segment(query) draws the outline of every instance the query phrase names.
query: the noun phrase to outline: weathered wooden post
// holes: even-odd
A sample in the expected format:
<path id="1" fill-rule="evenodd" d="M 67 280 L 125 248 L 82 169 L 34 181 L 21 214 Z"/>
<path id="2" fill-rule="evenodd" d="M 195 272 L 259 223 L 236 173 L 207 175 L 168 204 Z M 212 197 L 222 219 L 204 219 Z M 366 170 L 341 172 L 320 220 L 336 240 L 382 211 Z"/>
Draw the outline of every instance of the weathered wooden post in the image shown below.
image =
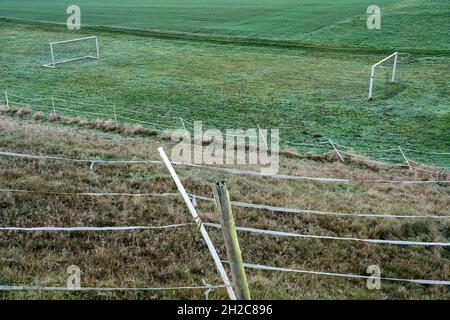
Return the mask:
<path id="1" fill-rule="evenodd" d="M 401 147 L 399 146 L 398 148 L 400 151 L 402 155 L 408 166 L 410 171 L 413 171 L 413 169 L 408 159 L 404 153 Z"/>
<path id="2" fill-rule="evenodd" d="M 116 107 L 117 106 L 113 105 L 114 118 L 115 120 L 116 128 L 118 126 L 117 115 L 116 111 Z"/>
<path id="3" fill-rule="evenodd" d="M 6 103 L 6 107 L 9 108 L 9 103 L 8 94 L 6 90 L 5 92 L 5 97 Z"/>
<path id="4" fill-rule="evenodd" d="M 51 99 L 52 101 L 53 115 L 56 121 L 56 110 L 55 105 L 54 98 L 52 95 Z"/>
<path id="5" fill-rule="evenodd" d="M 214 246 L 208 234 L 204 225 L 201 220 L 186 191 L 173 167 L 163 148 L 161 146 L 158 150 L 162 159 L 174 181 L 193 218 L 195 222 L 198 226 L 201 234 L 206 243 L 216 265 L 218 271 L 225 285 L 230 298 L 230 300 L 236 300 L 236 296 L 234 292 L 228 277 L 220 259 Z"/>
<path id="6" fill-rule="evenodd" d="M 212 185 L 217 212 L 219 216 L 225 243 L 227 251 L 227 255 L 230 262 L 233 282 L 237 292 L 237 296 L 239 300 L 250 300 L 251 298 L 246 275 L 244 267 L 236 229 L 229 196 L 225 181 L 221 181 Z"/>

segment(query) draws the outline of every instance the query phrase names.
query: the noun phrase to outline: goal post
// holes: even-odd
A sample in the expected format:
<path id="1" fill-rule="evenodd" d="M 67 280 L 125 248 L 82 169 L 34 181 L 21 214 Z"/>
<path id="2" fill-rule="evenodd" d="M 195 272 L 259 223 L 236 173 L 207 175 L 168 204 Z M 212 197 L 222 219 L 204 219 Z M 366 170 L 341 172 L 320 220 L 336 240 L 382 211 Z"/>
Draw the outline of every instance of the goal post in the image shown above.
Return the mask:
<path id="1" fill-rule="evenodd" d="M 396 77 L 396 73 L 398 58 L 398 52 L 396 52 L 391 55 L 387 57 L 373 65 L 372 64 L 371 71 L 370 80 L 369 93 L 368 100 L 372 100 L 373 98 L 373 88 L 376 68 L 381 66 L 387 61 L 391 59 L 393 59 L 392 75 L 391 76 L 390 82 L 395 82 Z"/>
<path id="2" fill-rule="evenodd" d="M 43 65 L 44 67 L 55 68 L 59 64 L 80 60 L 85 59 L 100 59 L 99 41 L 97 36 L 90 36 L 89 37 L 53 42 L 49 43 L 50 52 L 50 56 L 51 62 Z"/>

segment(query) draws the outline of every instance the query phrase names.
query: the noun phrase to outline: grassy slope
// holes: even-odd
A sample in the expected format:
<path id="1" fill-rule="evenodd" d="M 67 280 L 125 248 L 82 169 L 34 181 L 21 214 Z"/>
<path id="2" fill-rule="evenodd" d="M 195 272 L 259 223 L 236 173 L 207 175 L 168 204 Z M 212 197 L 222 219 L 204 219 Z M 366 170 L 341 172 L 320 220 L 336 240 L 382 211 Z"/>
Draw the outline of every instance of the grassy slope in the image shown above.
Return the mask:
<path id="1" fill-rule="evenodd" d="M 375 92 L 377 99 L 370 103 L 366 102 L 369 66 L 380 59 L 382 55 L 368 55 L 220 45 L 177 40 L 167 40 L 105 32 L 100 34 L 102 60 L 68 64 L 53 70 L 42 68 L 40 64 L 48 61 L 48 50 L 45 44 L 51 41 L 71 38 L 88 34 L 82 32 L 72 33 L 62 28 L 42 27 L 0 22 L 1 67 L 0 89 L 24 97 L 57 97 L 93 103 L 94 106 L 83 107 L 85 111 L 100 112 L 112 115 L 112 104 L 117 105 L 119 115 L 159 124 L 159 128 L 180 127 L 179 116 L 189 121 L 202 120 L 206 127 L 229 128 L 254 128 L 256 123 L 263 127 L 280 128 L 284 140 L 313 143 L 324 138 L 331 138 L 360 152 L 398 162 L 403 160 L 398 153 L 388 155 L 377 150 L 400 146 L 418 149 L 447 152 L 450 146 L 448 123 L 450 119 L 448 99 L 447 70 L 449 57 L 411 57 L 400 62 L 398 73 L 398 86 L 386 86 L 384 70 L 378 71 Z M 447 166 L 448 157 L 420 154 L 409 154 L 415 160 Z M 12 103 L 29 103 L 45 106 L 40 110 L 50 111 L 51 101 L 24 101 L 10 95 Z M 57 102 L 59 106 L 81 110 L 76 104 Z M 128 110 L 149 112 L 150 116 L 141 116 Z"/>
<path id="2" fill-rule="evenodd" d="M 321 45 L 370 47 L 375 48 L 401 48 L 406 49 L 450 50 L 447 30 L 450 7 L 447 0 L 381 0 L 376 3 L 382 7 L 382 30 L 376 31 L 367 30 L 366 23 L 367 0 L 342 0 L 338 1 L 328 0 L 244 0 L 192 0 L 188 1 L 172 0 L 133 0 L 124 2 L 123 0 L 81 0 L 76 3 L 82 8 L 82 23 L 86 25 L 101 25 L 164 31 L 174 31 L 217 36 L 230 36 L 276 40 L 288 40 L 313 43 Z M 0 9 L 0 16 L 64 23 L 67 17 L 65 13 L 66 4 L 59 1 L 3 0 Z"/>
<path id="3" fill-rule="evenodd" d="M 195 227 L 170 231 L 152 231 L 94 234 L 48 234 L 3 233 L 0 239 L 0 284 L 32 284 L 65 286 L 65 268 L 74 263 L 82 269 L 82 286 L 135 286 L 200 285 L 203 278 L 209 283 L 219 283 L 212 261 Z M 249 202 L 332 211 L 414 214 L 448 214 L 450 194 L 448 187 L 417 185 L 406 186 L 371 184 L 360 185 L 319 183 L 230 176 L 208 171 L 176 168 L 189 192 L 211 196 L 210 183 L 227 177 L 232 199 Z M 438 248 L 404 247 L 321 240 L 298 240 L 239 234 L 245 262 L 324 271 L 363 274 L 369 265 L 379 264 L 385 277 L 444 279 L 450 278 L 448 249 Z M 156 225 L 190 222 L 189 214 L 180 199 L 150 198 L 83 198 L 77 197 L 9 194 L 1 192 L 0 197 L 0 225 L 21 226 L 65 226 Z M 164 167 L 158 166 L 96 166 L 94 173 L 85 165 L 46 161 L 30 161 L 0 158 L 0 187 L 44 191 L 83 192 L 177 192 Z M 158 139 L 134 138 L 69 127 L 63 127 L 27 120 L 20 120 L 0 115 L 0 150 L 89 158 L 132 159 L 157 159 L 156 148 L 162 145 L 169 151 L 171 145 Z M 325 235 L 432 241 L 450 241 L 450 223 L 426 220 L 387 220 L 323 217 L 272 213 L 234 208 L 238 225 Z M 248 270 L 251 291 L 254 298 L 265 299 L 355 298 L 388 299 L 450 299 L 449 291 L 442 287 L 383 282 L 381 290 L 367 290 L 363 281 L 338 278 Z M 282 158 L 282 173 L 316 176 L 353 177 L 357 179 L 419 179 L 406 169 L 385 170 L 357 165 L 343 165 L 337 162 L 316 162 Z M 2 298 L 130 298 L 134 299 L 177 298 L 203 298 L 202 291 L 176 291 L 161 293 L 30 293 L 0 293 Z M 212 205 L 200 202 L 199 212 L 204 221 L 217 221 Z M 210 230 L 213 241 L 219 249 L 221 257 L 225 256 L 220 233 Z M 213 298 L 226 298 L 224 289 L 213 292 Z"/>

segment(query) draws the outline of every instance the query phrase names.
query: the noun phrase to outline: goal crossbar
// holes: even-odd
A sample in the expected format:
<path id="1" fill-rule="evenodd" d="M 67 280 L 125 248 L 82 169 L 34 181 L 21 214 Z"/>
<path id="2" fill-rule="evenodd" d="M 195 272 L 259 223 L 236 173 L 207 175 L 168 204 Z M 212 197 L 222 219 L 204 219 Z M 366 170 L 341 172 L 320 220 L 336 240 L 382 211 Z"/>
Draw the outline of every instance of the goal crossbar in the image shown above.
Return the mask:
<path id="1" fill-rule="evenodd" d="M 375 73 L 375 68 L 392 58 L 394 58 L 394 61 L 392 73 L 391 82 L 395 82 L 396 72 L 397 63 L 398 59 L 398 52 L 396 52 L 378 62 L 371 67 L 370 85 L 369 90 L 369 95 L 368 99 L 371 100 L 373 97 L 373 85 Z"/>
<path id="2" fill-rule="evenodd" d="M 100 59 L 99 44 L 98 37 L 96 36 L 88 36 L 90 37 L 86 37 L 75 39 L 65 40 L 61 41 L 51 42 L 49 44 L 50 48 L 51 62 L 47 64 L 44 64 L 43 67 L 53 68 L 57 66 L 56 65 L 69 62 L 81 60 L 86 59 Z M 90 55 L 79 57 L 61 60 L 62 61 L 55 61 L 54 52 L 53 46 L 56 45 L 60 44 L 64 44 L 87 40 L 91 40 L 89 39 L 95 39 L 96 51 L 96 56 Z"/>

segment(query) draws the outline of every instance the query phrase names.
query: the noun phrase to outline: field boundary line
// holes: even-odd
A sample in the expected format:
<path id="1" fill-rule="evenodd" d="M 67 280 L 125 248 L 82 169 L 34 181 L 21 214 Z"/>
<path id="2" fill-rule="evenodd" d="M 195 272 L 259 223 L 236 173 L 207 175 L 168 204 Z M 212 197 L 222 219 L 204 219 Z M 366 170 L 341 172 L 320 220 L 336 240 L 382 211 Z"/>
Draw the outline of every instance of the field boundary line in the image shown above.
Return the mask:
<path id="1" fill-rule="evenodd" d="M 231 205 L 238 207 L 271 211 L 275 212 L 292 213 L 298 213 L 314 215 L 335 216 L 365 217 L 366 218 L 421 218 L 444 219 L 450 219 L 450 215 L 407 215 L 385 214 L 367 214 L 353 213 L 333 212 L 314 210 L 283 207 L 282 207 L 249 203 L 237 201 L 231 201 Z M 205 196 L 191 195 L 196 197 L 197 200 L 201 200 L 210 202 L 214 202 L 214 199 Z"/>
<path id="2" fill-rule="evenodd" d="M 49 108 L 52 108 L 53 114 L 56 117 L 56 109 L 72 113 L 79 113 L 96 117 L 100 117 L 102 121 L 109 121 L 116 118 L 116 126 L 119 126 L 117 118 L 123 119 L 125 125 L 130 125 L 137 124 L 149 126 L 154 131 L 162 133 L 166 130 L 174 130 L 179 129 L 178 126 L 171 124 L 161 124 L 136 118 L 128 116 L 128 113 L 142 114 L 154 118 L 155 116 L 163 119 L 167 119 L 178 122 L 180 117 L 165 116 L 159 115 L 152 115 L 146 112 L 141 112 L 131 109 L 117 108 L 115 104 L 111 104 L 79 102 L 71 99 L 69 100 L 52 97 L 38 98 L 29 98 L 11 94 L 11 96 L 24 100 L 31 100 L 33 101 L 52 100 L 52 106 L 43 106 L 38 104 L 34 105 L 28 103 L 20 102 L 20 107 L 26 106 L 32 109 L 43 110 L 50 115 Z M 353 147 L 345 146 L 339 143 L 333 142 L 331 145 L 334 151 L 337 151 L 342 160 L 341 154 L 351 155 L 353 157 L 358 158 L 384 166 L 397 166 L 402 167 L 404 163 L 400 164 L 395 163 L 398 159 L 383 159 L 367 155 L 367 154 L 377 154 L 377 151 L 360 150 L 359 152 L 366 156 L 356 155 Z M 326 148 L 331 140 L 308 143 L 298 143 L 283 139 L 279 140 L 284 143 L 284 147 L 290 147 L 299 148 L 303 146 L 307 146 L 311 147 L 313 152 L 317 152 L 324 155 L 332 152 L 322 153 L 315 149 Z M 407 150 L 425 155 L 439 155 L 441 156 L 450 155 L 450 152 L 438 152 L 403 148 L 403 150 Z M 76 104 L 82 106 L 81 110 L 77 110 L 60 106 L 55 106 L 54 100 Z M 100 113 L 95 111 L 86 111 L 84 107 L 88 107 L 92 108 L 93 106 L 97 107 L 102 106 L 108 108 L 111 114 Z M 379 150 L 378 152 L 389 153 L 399 151 L 398 147 L 394 149 Z M 338 150 L 337 146 L 352 151 L 351 154 Z M 127 116 L 116 114 L 116 109 L 121 111 L 127 114 Z M 296 128 L 290 127 L 278 127 L 284 129 L 294 130 Z M 446 170 L 446 167 L 439 167 L 435 166 L 435 168 Z M 420 170 L 422 171 L 435 174 L 435 172 Z M 189 121 L 183 119 L 187 123 L 193 124 Z M 72 117 L 73 115 L 67 116 Z M 388 162 L 382 161 L 387 160 Z"/>
<path id="3" fill-rule="evenodd" d="M 40 286 L 18 285 L 7 286 L 5 285 L 0 285 L 0 291 L 66 291 L 70 292 L 85 291 L 158 291 L 181 290 L 196 290 L 207 289 L 208 293 L 215 289 L 221 288 L 225 288 L 225 285 L 211 285 L 207 284 L 202 286 L 185 286 L 163 287 L 128 287 L 130 288 L 122 287 L 113 287 L 109 288 L 105 287 L 86 287 L 74 288 L 62 287 Z"/>
<path id="4" fill-rule="evenodd" d="M 93 192 L 54 192 L 38 191 L 18 189 L 10 189 L 0 188 L 0 192 L 23 193 L 39 194 L 48 195 L 63 195 L 78 196 L 101 197 L 107 197 L 111 196 L 113 197 L 117 196 L 138 197 L 177 197 L 180 195 L 176 193 L 128 193 L 110 192 L 112 193 L 104 192 L 97 193 Z"/>
<path id="5" fill-rule="evenodd" d="M 255 176 L 286 180 L 302 180 L 322 182 L 356 183 L 396 184 L 436 184 L 434 183 L 450 184 L 450 180 L 369 180 L 355 180 L 347 178 L 336 178 L 314 177 L 303 176 L 285 175 L 278 174 L 274 175 L 267 174 L 255 171 L 231 168 L 225 168 L 214 166 L 199 165 L 195 164 L 180 162 L 172 162 L 173 164 L 191 167 L 200 168 L 225 172 L 230 174 Z M 77 162 L 84 163 L 115 164 L 163 164 L 163 161 L 153 160 L 108 160 L 94 159 L 90 160 L 86 159 L 76 159 L 63 157 L 35 155 L 0 151 L 0 156 L 5 156 L 39 160 L 56 160 Z"/>
<path id="6" fill-rule="evenodd" d="M 446 247 L 450 246 L 450 243 L 442 242 L 427 242 L 413 241 L 393 240 L 371 239 L 358 238 L 348 237 L 324 236 L 314 235 L 308 235 L 290 232 L 286 232 L 270 230 L 259 229 L 246 227 L 238 227 L 237 225 L 236 230 L 244 232 L 251 233 L 266 235 L 285 237 L 320 239 L 328 240 L 351 241 L 362 242 L 376 244 L 406 245 L 417 246 L 435 246 Z M 221 225 L 214 223 L 204 223 L 206 226 L 218 229 L 221 229 Z"/>
<path id="7" fill-rule="evenodd" d="M 444 280 L 437 280 L 415 279 L 407 279 L 397 278 L 383 277 L 369 276 L 349 274 L 339 273 L 326 272 L 316 271 L 311 271 L 296 269 L 278 267 L 274 267 L 266 265 L 244 263 L 244 268 L 273 271 L 285 272 L 300 273 L 318 275 L 332 276 L 339 277 L 351 278 L 368 279 L 376 279 L 388 281 L 407 282 L 425 285 L 450 285 L 450 281 Z"/>
<path id="8" fill-rule="evenodd" d="M 336 216 L 351 217 L 374 218 L 420 218 L 443 219 L 450 219 L 450 215 L 415 215 L 385 214 L 368 214 L 354 213 L 334 212 L 324 211 L 305 209 L 282 207 L 268 205 L 248 203 L 237 201 L 231 201 L 232 205 L 237 207 L 255 209 L 277 212 L 288 213 L 296 213 L 313 215 Z M 67 196 L 109 197 L 118 197 L 122 196 L 127 197 L 178 197 L 181 195 L 177 193 L 136 193 L 102 192 L 98 193 L 94 192 L 56 192 L 38 191 L 18 189 L 12 189 L 0 188 L 0 192 L 51 195 L 60 196 L 58 195 Z M 188 194 L 197 200 L 200 200 L 210 202 L 214 202 L 214 199 L 209 197 L 192 194 Z"/>
<path id="9" fill-rule="evenodd" d="M 0 231 L 25 231 L 30 232 L 45 231 L 51 232 L 56 231 L 78 232 L 76 231 L 119 231 L 142 230 L 161 230 L 196 225 L 193 223 L 185 223 L 181 224 L 176 224 L 161 226 L 133 226 L 111 227 L 52 227 L 48 226 L 44 227 L 0 227 Z"/>

